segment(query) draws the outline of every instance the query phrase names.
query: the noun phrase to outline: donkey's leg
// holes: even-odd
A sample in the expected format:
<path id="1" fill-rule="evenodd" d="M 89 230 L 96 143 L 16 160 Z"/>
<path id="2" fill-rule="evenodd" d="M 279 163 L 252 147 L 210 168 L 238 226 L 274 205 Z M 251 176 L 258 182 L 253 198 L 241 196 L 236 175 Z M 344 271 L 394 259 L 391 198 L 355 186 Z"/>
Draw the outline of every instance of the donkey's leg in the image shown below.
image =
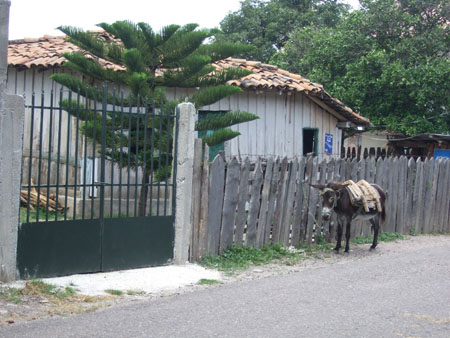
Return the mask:
<path id="1" fill-rule="evenodd" d="M 374 230 L 373 241 L 372 246 L 370 247 L 370 251 L 371 250 L 375 249 L 377 245 L 377 241 L 379 230 L 379 217 L 377 214 L 377 216 L 369 220 L 372 225 Z"/>
<path id="2" fill-rule="evenodd" d="M 348 253 L 349 251 L 349 244 L 351 232 L 350 230 L 351 228 L 351 218 L 347 217 L 346 230 L 346 235 L 345 233 L 346 241 L 345 252 Z"/>
<path id="3" fill-rule="evenodd" d="M 350 227 L 352 223 L 351 219 L 347 219 L 347 227 L 345 229 L 345 248 L 344 252 L 348 252 L 350 249 Z"/>
<path id="4" fill-rule="evenodd" d="M 337 252 L 335 253 L 338 253 L 341 246 L 342 235 L 343 233 L 343 228 L 342 221 L 338 215 L 337 220 L 338 225 L 337 232 L 337 238 L 336 247 L 333 249 Z"/>

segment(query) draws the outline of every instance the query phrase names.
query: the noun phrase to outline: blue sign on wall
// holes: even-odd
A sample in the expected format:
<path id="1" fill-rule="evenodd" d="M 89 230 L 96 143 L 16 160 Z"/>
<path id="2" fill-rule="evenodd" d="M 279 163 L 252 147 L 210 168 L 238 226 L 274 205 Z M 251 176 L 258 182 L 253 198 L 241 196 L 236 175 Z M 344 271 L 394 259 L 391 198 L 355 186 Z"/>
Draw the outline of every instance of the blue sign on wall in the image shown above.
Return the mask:
<path id="1" fill-rule="evenodd" d="M 450 149 L 434 149 L 434 158 L 436 161 L 436 158 L 441 157 L 450 158 Z"/>
<path id="2" fill-rule="evenodd" d="M 332 154 L 333 144 L 333 135 L 331 134 L 325 133 L 325 137 L 324 148 L 325 153 L 330 154 Z"/>

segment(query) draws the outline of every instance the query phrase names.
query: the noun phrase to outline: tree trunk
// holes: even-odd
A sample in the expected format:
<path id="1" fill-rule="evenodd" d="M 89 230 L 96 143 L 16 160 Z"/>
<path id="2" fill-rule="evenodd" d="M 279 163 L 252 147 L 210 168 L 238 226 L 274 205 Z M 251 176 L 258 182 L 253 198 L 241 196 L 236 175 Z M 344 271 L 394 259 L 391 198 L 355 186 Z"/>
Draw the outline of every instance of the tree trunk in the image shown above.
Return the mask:
<path id="1" fill-rule="evenodd" d="M 146 208 L 148 193 L 148 184 L 150 180 L 150 174 L 146 172 L 143 176 L 142 180 L 142 184 L 140 193 L 138 209 L 138 216 L 145 216 L 146 214 Z"/>

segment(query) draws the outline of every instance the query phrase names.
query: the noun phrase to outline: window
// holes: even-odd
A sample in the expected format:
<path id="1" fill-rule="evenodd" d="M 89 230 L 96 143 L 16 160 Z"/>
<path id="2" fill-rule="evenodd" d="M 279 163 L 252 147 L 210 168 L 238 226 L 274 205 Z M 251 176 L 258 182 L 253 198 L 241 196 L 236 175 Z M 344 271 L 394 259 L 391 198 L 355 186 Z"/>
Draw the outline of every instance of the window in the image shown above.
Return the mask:
<path id="1" fill-rule="evenodd" d="M 310 128 L 303 128 L 303 155 L 306 156 L 311 153 L 314 157 L 318 155 L 318 134 L 319 130 L 318 129 Z"/>

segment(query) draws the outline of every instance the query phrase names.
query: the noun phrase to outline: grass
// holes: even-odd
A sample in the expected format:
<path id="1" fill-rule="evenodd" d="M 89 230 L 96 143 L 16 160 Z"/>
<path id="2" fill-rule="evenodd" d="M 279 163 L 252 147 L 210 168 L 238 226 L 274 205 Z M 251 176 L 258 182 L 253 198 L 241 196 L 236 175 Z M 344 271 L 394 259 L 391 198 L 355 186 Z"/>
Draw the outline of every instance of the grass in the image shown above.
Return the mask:
<path id="1" fill-rule="evenodd" d="M 211 279 L 200 279 L 198 283 L 196 284 L 201 285 L 210 285 L 221 284 L 221 282 L 217 280 Z"/>
<path id="2" fill-rule="evenodd" d="M 323 236 L 317 236 L 314 244 L 306 247 L 293 250 L 284 247 L 279 243 L 266 246 L 261 249 L 256 249 L 252 247 L 232 245 L 221 255 L 213 257 L 211 256 L 206 257 L 199 263 L 203 266 L 207 268 L 217 269 L 221 271 L 230 272 L 234 270 L 243 270 L 247 269 L 251 266 L 256 266 L 271 263 L 279 263 L 289 265 L 294 265 L 303 259 L 311 258 L 320 259 L 330 255 L 333 250 L 333 244 L 327 242 Z M 380 232 L 378 238 L 379 242 L 387 242 L 406 239 L 406 236 L 400 233 L 394 233 Z M 354 244 L 372 244 L 373 236 L 367 237 L 357 237 L 351 242 Z M 207 280 L 201 282 L 204 284 L 208 283 Z"/>
<path id="3" fill-rule="evenodd" d="M 27 208 L 25 207 L 20 207 L 20 223 L 26 223 L 27 221 Z M 30 222 L 36 222 L 37 216 L 37 211 L 35 210 L 31 210 L 30 208 L 29 221 Z M 45 221 L 46 219 L 46 212 L 43 208 L 39 208 L 39 221 Z M 48 212 L 48 220 L 50 221 L 54 221 L 55 219 L 55 213 L 53 212 Z M 58 219 L 59 221 L 64 220 L 64 213 L 59 212 L 61 213 L 58 213 Z M 71 220 L 74 218 L 70 216 L 69 215 L 69 210 L 67 213 L 67 220 Z"/>
<path id="4" fill-rule="evenodd" d="M 131 296 L 138 295 L 144 295 L 145 293 L 144 291 L 138 290 L 128 290 L 127 289 L 126 294 Z"/>
<path id="5" fill-rule="evenodd" d="M 210 256 L 203 259 L 200 264 L 205 267 L 217 269 L 222 271 L 243 270 L 253 266 L 262 265 L 274 262 L 290 265 L 294 265 L 300 260 L 310 256 L 318 258 L 322 257 L 322 253 L 331 252 L 332 246 L 324 241 L 320 240 L 316 245 L 312 245 L 305 249 L 291 250 L 278 243 L 263 247 L 262 249 L 256 249 L 252 247 L 232 245 L 221 255 L 213 257 Z"/>
<path id="6" fill-rule="evenodd" d="M 34 296 L 43 297 L 47 298 L 52 301 L 70 298 L 76 295 L 76 289 L 70 286 L 64 287 L 64 288 L 49 284 L 46 283 L 39 279 L 35 279 L 26 282 L 24 288 L 4 288 L 0 289 L 0 298 L 2 298 L 8 302 L 11 302 L 17 304 L 22 303 L 25 296 Z"/>
<path id="7" fill-rule="evenodd" d="M 406 239 L 406 236 L 400 233 L 396 233 L 380 232 L 378 237 L 378 241 L 385 242 L 389 242 L 397 240 L 402 240 Z M 373 240 L 373 236 L 369 236 L 367 237 L 358 237 L 353 240 L 352 239 L 352 243 L 357 244 L 371 244 Z"/>
<path id="8" fill-rule="evenodd" d="M 115 296 L 119 296 L 123 295 L 123 291 L 119 290 L 112 289 L 108 289 L 106 290 L 105 291 L 105 292 Z"/>

